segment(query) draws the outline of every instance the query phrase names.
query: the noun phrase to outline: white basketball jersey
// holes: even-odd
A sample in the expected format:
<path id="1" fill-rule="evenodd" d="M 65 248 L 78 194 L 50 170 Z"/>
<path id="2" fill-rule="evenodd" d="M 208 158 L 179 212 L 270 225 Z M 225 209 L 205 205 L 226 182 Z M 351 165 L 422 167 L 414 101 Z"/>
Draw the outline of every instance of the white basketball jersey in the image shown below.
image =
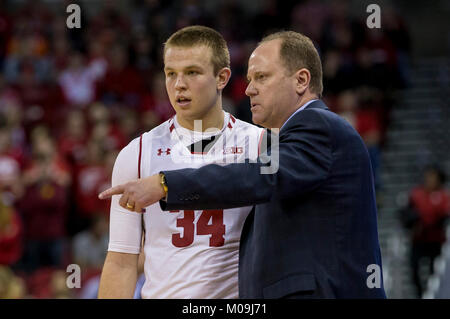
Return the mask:
<path id="1" fill-rule="evenodd" d="M 243 224 L 252 207 L 219 210 L 192 210 L 162 211 L 158 202 L 146 208 L 144 216 L 145 232 L 145 281 L 141 294 L 143 298 L 238 298 L 238 270 L 239 242 Z M 212 163 L 223 165 L 242 162 L 247 158 L 254 161 L 257 157 L 263 129 L 236 119 L 228 113 L 224 112 L 224 125 L 221 131 L 218 130 L 214 133 L 195 133 L 179 126 L 175 117 L 165 122 L 142 136 L 140 175 L 146 177 L 158 173 L 163 170 L 172 170 L 184 168 L 196 168 Z M 191 151 L 188 146 L 209 136 L 216 136 L 205 153 L 200 149 Z"/>

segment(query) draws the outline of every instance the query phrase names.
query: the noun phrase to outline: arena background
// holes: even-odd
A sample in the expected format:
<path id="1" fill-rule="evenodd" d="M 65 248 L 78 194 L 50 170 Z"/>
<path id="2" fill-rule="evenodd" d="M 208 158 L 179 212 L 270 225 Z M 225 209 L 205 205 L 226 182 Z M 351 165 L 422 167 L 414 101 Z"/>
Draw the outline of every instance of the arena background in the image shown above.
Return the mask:
<path id="1" fill-rule="evenodd" d="M 421 186 L 425 167 L 435 165 L 445 174 L 450 172 L 449 124 L 450 58 L 450 1 L 273 1 L 149 0 L 121 1 L 99 0 L 73 1 L 42 0 L 38 1 L 0 0 L 0 298 L 94 298 L 107 247 L 109 203 L 99 201 L 96 194 L 109 186 L 112 166 L 119 150 L 132 139 L 172 116 L 173 112 L 166 95 L 162 70 L 162 44 L 172 32 L 187 25 L 200 24 L 213 27 L 224 35 L 231 51 L 232 77 L 225 91 L 224 104 L 227 111 L 244 120 L 251 121 L 248 99 L 245 95 L 247 58 L 259 39 L 268 32 L 280 29 L 290 29 L 304 33 L 313 39 L 321 55 L 324 73 L 324 99 L 331 109 L 346 118 L 360 133 L 367 145 L 375 172 L 379 219 L 379 234 L 383 260 L 385 289 L 389 298 L 450 298 L 450 228 L 445 229 L 445 218 L 448 214 L 448 183 L 441 186 L 436 182 L 425 212 L 418 217 L 410 200 Z M 434 255 L 426 247 L 438 247 L 434 262 L 428 268 L 429 258 L 415 258 L 422 289 L 420 293 L 413 281 L 413 269 L 410 262 L 413 244 L 421 240 L 432 244 L 422 246 L 419 256 Z M 68 29 L 66 6 L 75 2 L 81 6 L 81 28 Z M 69 289 L 66 284 L 68 264 L 78 264 L 81 268 L 81 288 Z M 368 29 L 366 7 L 372 3 L 378 4 L 381 10 L 381 28 Z M 427 239 L 417 237 L 418 228 L 431 226 Z"/>

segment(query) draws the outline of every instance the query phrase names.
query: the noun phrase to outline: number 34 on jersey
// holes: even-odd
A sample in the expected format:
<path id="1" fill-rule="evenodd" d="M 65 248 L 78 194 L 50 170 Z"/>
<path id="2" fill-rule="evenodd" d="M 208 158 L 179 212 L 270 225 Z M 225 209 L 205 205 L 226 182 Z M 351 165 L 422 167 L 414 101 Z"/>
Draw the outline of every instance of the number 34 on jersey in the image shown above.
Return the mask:
<path id="1" fill-rule="evenodd" d="M 180 215 L 176 221 L 176 226 L 183 229 L 182 234 L 181 232 L 172 234 L 172 244 L 176 247 L 186 247 L 192 244 L 196 236 L 210 235 L 209 242 L 209 247 L 219 247 L 224 245 L 224 237 L 226 229 L 223 219 L 223 210 L 202 210 L 200 216 L 195 223 L 195 210 L 173 210 L 169 213 L 176 213 Z"/>

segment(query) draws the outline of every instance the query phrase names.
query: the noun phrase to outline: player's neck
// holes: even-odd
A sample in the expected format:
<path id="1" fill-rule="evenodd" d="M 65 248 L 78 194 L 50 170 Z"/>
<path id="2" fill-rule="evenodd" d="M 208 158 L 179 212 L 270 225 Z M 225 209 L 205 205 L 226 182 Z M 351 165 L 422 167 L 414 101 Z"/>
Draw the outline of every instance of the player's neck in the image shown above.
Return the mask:
<path id="1" fill-rule="evenodd" d="M 211 130 L 215 129 L 220 130 L 223 128 L 224 122 L 224 114 L 223 110 L 221 106 L 217 106 L 213 108 L 203 117 L 196 119 L 187 119 L 177 115 L 177 120 L 180 125 L 185 128 L 192 131 L 203 132 L 207 130 Z"/>

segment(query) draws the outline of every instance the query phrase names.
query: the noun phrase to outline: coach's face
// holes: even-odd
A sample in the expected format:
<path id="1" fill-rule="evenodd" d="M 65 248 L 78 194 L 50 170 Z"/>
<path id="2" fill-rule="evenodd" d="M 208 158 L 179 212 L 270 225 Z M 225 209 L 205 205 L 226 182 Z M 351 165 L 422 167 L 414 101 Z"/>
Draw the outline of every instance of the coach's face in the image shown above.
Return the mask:
<path id="1" fill-rule="evenodd" d="M 225 86 L 229 78 L 229 73 L 219 71 L 218 75 L 214 75 L 214 69 L 211 58 L 213 53 L 210 47 L 202 46 L 185 47 L 171 46 L 166 49 L 164 60 L 165 65 L 164 70 L 166 78 L 166 87 L 170 101 L 176 112 L 179 120 L 190 121 L 205 118 L 210 111 L 215 107 L 221 107 L 220 95 L 219 93 Z"/>
<path id="2" fill-rule="evenodd" d="M 297 84 L 295 74 L 290 76 L 281 61 L 279 55 L 281 40 L 276 38 L 275 40 L 264 42 L 254 50 L 249 59 L 247 78 L 249 83 L 245 93 L 250 97 L 252 117 L 252 121 L 257 124 L 267 128 L 280 128 L 292 113 L 299 101 L 299 97 L 296 90 Z"/>

